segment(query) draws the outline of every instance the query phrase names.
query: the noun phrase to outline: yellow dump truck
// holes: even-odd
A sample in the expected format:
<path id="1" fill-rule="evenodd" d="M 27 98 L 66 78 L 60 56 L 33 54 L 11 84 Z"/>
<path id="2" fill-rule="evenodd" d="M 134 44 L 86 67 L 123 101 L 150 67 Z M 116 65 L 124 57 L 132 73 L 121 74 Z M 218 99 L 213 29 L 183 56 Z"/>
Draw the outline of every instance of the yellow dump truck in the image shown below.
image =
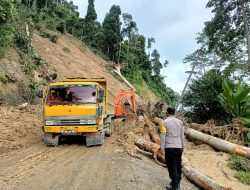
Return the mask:
<path id="1" fill-rule="evenodd" d="M 106 80 L 102 78 L 94 78 L 90 79 L 82 78 L 69 78 L 64 81 L 51 83 L 48 88 L 44 93 L 43 98 L 43 108 L 44 124 L 43 128 L 44 134 L 44 142 L 48 145 L 57 146 L 62 138 L 65 136 L 75 136 L 80 135 L 86 137 L 86 146 L 99 145 L 103 145 L 105 135 L 110 137 L 113 131 L 112 121 L 114 118 L 114 97 L 108 89 Z"/>

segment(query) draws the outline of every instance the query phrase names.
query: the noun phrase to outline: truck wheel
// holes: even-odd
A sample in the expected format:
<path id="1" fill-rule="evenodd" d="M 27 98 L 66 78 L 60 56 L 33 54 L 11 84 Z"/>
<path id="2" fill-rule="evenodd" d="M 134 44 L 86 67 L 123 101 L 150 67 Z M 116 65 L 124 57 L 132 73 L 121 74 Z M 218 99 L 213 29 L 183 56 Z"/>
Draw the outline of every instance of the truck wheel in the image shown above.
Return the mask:
<path id="1" fill-rule="evenodd" d="M 105 136 L 110 137 L 113 133 L 113 125 L 112 127 L 111 123 L 108 123 L 106 128 L 105 135 Z"/>
<path id="2" fill-rule="evenodd" d="M 55 147 L 59 145 L 59 138 L 60 136 L 59 135 L 45 134 L 44 133 L 44 137 L 43 140 L 46 145 L 50 146 L 54 146 Z"/>

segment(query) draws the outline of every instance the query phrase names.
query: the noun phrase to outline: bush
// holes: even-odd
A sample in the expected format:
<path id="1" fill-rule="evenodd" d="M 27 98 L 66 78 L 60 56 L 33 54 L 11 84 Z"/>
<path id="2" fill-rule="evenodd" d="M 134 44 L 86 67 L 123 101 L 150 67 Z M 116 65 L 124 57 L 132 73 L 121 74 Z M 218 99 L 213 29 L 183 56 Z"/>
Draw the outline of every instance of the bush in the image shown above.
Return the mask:
<path id="1" fill-rule="evenodd" d="M 17 47 L 19 47 L 22 51 L 27 52 L 28 52 L 29 46 L 31 42 L 31 40 L 24 32 L 20 31 L 18 31 L 18 28 L 17 30 L 14 37 L 14 41 Z"/>
<path id="2" fill-rule="evenodd" d="M 66 25 L 65 21 L 62 21 L 57 25 L 56 30 L 60 31 L 63 35 L 64 34 L 66 33 Z"/>
<path id="3" fill-rule="evenodd" d="M 7 79 L 5 75 L 1 73 L 0 74 L 0 82 L 6 84 L 8 80 Z"/>
<path id="4" fill-rule="evenodd" d="M 236 172 L 235 176 L 240 182 L 245 184 L 250 185 L 250 160 L 234 155 L 227 160 L 228 164 L 228 166 L 232 169 L 237 171 L 237 174 Z"/>
<path id="5" fill-rule="evenodd" d="M 0 25 L 0 59 L 4 54 L 5 50 L 7 46 L 11 44 L 13 42 L 14 34 L 14 29 L 12 25 L 10 24 L 9 24 Z"/>
<path id="6" fill-rule="evenodd" d="M 57 43 L 59 38 L 59 36 L 58 35 L 54 35 L 48 32 L 44 31 L 43 30 L 40 34 L 41 37 L 42 35 L 42 37 L 50 39 L 50 41 L 54 42 L 52 43 Z"/>
<path id="7" fill-rule="evenodd" d="M 30 75 L 28 74 L 32 74 L 34 70 L 36 67 L 36 66 L 33 62 L 32 60 L 27 59 L 23 58 L 20 62 L 20 63 L 22 67 L 22 69 L 24 73 Z"/>
<path id="8" fill-rule="evenodd" d="M 52 35 L 50 39 L 53 43 L 57 43 L 59 38 L 59 36 L 57 35 Z"/>
<path id="9" fill-rule="evenodd" d="M 34 60 L 36 65 L 40 65 L 44 62 L 43 61 L 41 57 L 36 51 L 33 47 L 30 47 L 29 49 L 29 53 L 30 57 Z"/>
<path id="10" fill-rule="evenodd" d="M 18 90 L 21 97 L 23 101 L 28 103 L 31 104 L 36 102 L 38 92 L 37 94 L 37 92 L 39 87 L 39 83 L 24 81 L 22 81 L 18 83 Z"/>
<path id="11" fill-rule="evenodd" d="M 63 49 L 64 52 L 69 53 L 70 53 L 70 52 L 69 48 L 65 47 Z"/>
<path id="12" fill-rule="evenodd" d="M 40 33 L 40 37 L 41 36 L 45 38 L 51 38 L 51 34 L 45 31 L 43 31 Z"/>
<path id="13" fill-rule="evenodd" d="M 20 103 L 24 103 L 16 85 L 12 83 L 10 84 L 11 83 L 5 84 L 1 84 L 0 82 L 0 96 L 4 103 L 5 103 L 12 106 L 16 106 L 22 104 Z"/>

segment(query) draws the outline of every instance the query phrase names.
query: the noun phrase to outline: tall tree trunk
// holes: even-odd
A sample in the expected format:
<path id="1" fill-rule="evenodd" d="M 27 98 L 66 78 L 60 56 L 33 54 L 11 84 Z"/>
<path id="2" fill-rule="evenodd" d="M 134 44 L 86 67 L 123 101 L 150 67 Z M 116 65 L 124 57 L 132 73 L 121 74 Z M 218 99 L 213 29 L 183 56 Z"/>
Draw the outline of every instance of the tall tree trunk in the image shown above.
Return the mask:
<path id="1" fill-rule="evenodd" d="M 245 0 L 241 0 L 242 7 L 243 19 L 244 26 L 246 39 L 247 43 L 248 55 L 248 69 L 250 72 L 250 36 L 249 32 L 248 19 L 246 13 L 246 11 Z"/>

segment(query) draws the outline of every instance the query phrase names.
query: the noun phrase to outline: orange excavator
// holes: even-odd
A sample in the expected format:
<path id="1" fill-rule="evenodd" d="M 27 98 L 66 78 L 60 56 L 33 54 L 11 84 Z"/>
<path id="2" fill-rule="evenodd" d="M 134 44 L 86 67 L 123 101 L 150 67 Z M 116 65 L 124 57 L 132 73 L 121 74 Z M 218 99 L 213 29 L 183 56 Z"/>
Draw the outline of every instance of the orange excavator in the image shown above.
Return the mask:
<path id="1" fill-rule="evenodd" d="M 131 109 L 130 104 L 128 100 L 130 99 L 132 106 L 132 110 L 135 114 L 136 110 L 136 105 L 135 96 L 135 92 L 133 88 L 125 90 L 123 90 L 120 91 L 116 94 L 115 99 L 115 115 L 119 117 L 120 116 L 124 116 L 125 114 L 128 109 Z"/>

